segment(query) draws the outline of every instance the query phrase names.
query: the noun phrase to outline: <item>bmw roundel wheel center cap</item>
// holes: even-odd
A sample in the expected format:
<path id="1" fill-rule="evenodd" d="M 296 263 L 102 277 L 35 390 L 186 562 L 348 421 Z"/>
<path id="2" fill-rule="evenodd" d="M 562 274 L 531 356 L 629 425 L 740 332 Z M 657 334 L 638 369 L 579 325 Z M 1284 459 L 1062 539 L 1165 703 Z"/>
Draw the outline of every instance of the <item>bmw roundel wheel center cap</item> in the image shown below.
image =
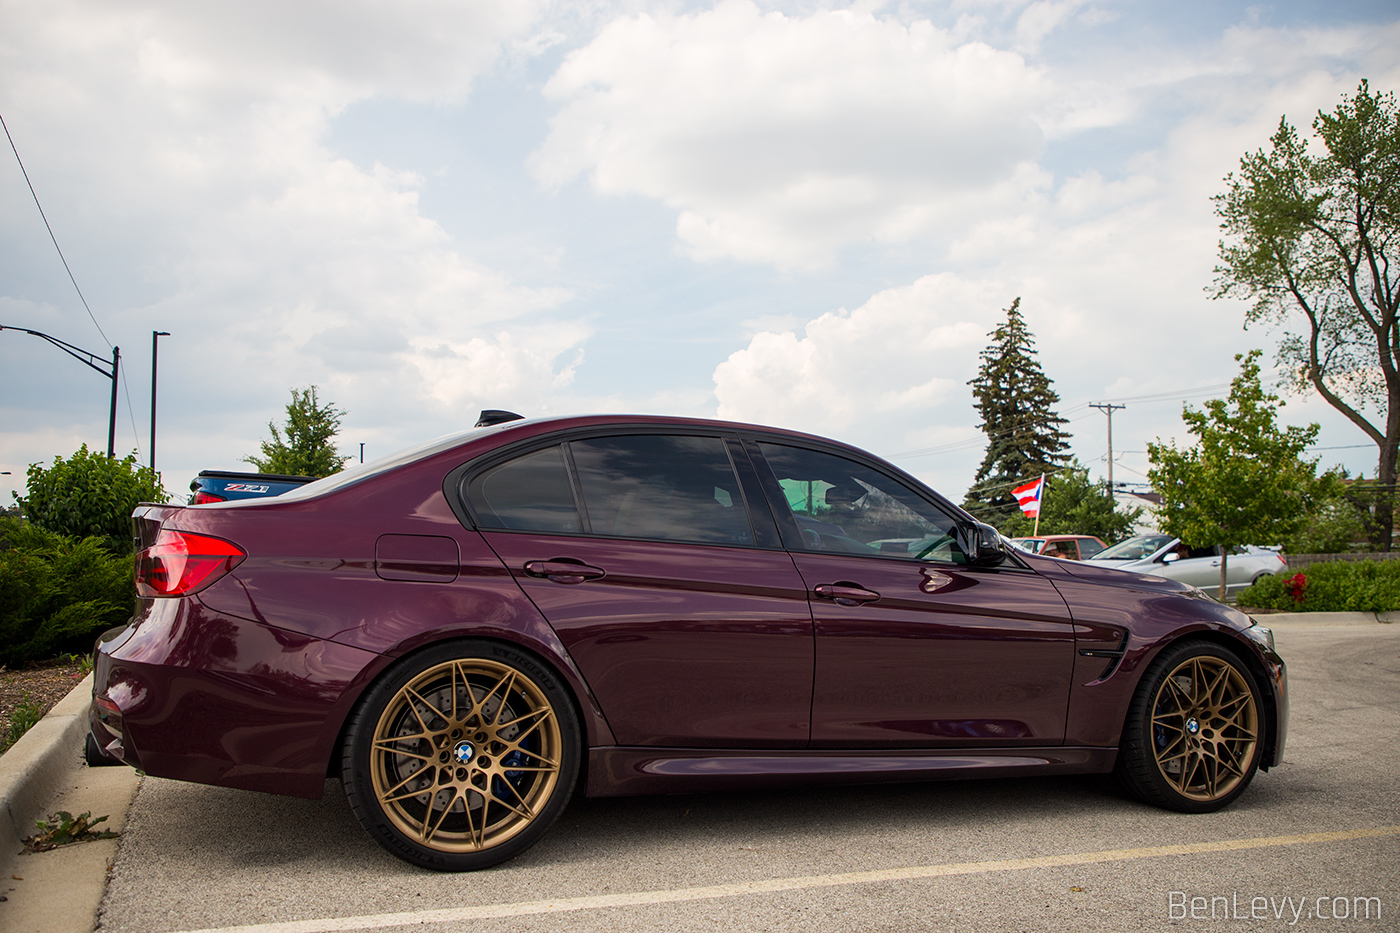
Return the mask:
<path id="1" fill-rule="evenodd" d="M 476 753 L 474 747 L 470 742 L 463 740 L 455 744 L 452 751 L 453 759 L 459 764 L 464 765 L 470 763 Z"/>

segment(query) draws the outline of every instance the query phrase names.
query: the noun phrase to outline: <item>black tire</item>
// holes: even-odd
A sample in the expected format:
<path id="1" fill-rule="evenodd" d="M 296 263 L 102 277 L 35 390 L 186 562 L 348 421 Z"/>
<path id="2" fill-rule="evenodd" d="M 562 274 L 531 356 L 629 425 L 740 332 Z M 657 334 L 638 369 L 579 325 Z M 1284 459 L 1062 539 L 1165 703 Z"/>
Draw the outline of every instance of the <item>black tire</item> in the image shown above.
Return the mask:
<path id="1" fill-rule="evenodd" d="M 1253 675 L 1236 654 L 1221 646 L 1203 641 L 1190 641 L 1169 647 L 1154 661 L 1142 678 L 1128 711 L 1115 772 L 1121 784 L 1141 800 L 1180 812 L 1212 812 L 1229 804 L 1244 791 L 1256 773 L 1264 745 L 1266 722 L 1261 693 Z"/>
<path id="2" fill-rule="evenodd" d="M 121 765 L 125 762 L 107 756 L 99 746 L 93 734 L 89 731 L 86 735 L 84 750 L 84 761 L 90 767 L 103 767 Z"/>
<path id="3" fill-rule="evenodd" d="M 567 805 L 579 772 L 581 753 L 580 728 L 567 688 L 549 667 L 529 653 L 504 644 L 481 641 L 457 641 L 435 645 L 398 662 L 368 690 L 350 719 L 342 760 L 342 779 L 349 802 L 360 822 L 387 851 L 414 864 L 439 871 L 469 871 L 489 867 L 518 855 L 541 838 Z"/>

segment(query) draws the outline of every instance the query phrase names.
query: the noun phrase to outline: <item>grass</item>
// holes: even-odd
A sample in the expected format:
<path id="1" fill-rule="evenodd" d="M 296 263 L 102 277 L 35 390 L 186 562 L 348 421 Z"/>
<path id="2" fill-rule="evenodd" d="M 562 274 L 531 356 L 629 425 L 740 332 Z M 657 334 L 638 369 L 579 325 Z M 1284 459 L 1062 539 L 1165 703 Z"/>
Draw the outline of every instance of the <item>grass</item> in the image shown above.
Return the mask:
<path id="1" fill-rule="evenodd" d="M 42 704 L 26 696 L 15 705 L 11 713 L 8 731 L 1 739 L 0 746 L 0 753 L 15 744 L 25 733 L 42 719 L 45 714 L 45 710 Z"/>

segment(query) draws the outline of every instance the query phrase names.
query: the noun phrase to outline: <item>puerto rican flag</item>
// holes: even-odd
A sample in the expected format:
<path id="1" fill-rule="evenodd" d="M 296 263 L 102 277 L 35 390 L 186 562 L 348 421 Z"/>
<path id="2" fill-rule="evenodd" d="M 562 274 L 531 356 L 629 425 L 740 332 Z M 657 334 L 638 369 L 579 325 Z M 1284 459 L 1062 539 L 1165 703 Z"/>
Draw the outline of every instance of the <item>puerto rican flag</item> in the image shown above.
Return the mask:
<path id="1" fill-rule="evenodd" d="M 1045 484 L 1045 477 L 1043 473 L 1038 479 L 1013 489 L 1012 493 L 1017 499 L 1021 510 L 1029 517 L 1038 518 Z"/>

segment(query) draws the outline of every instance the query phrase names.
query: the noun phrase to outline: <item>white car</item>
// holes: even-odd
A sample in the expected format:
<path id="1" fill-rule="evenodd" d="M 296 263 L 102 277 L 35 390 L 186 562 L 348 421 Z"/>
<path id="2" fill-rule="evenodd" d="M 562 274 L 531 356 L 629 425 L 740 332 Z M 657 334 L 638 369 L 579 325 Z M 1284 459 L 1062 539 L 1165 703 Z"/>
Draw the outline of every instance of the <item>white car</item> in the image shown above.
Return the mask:
<path id="1" fill-rule="evenodd" d="M 1124 570 L 1161 576 L 1194 585 L 1214 595 L 1218 592 L 1222 557 L 1220 546 L 1189 548 L 1178 538 L 1163 534 L 1147 534 L 1129 538 L 1094 555 L 1088 559 Z M 1227 598 L 1231 599 L 1262 576 L 1281 573 L 1287 571 L 1287 561 L 1279 551 L 1261 547 L 1247 546 L 1232 550 L 1226 565 L 1227 581 Z"/>

